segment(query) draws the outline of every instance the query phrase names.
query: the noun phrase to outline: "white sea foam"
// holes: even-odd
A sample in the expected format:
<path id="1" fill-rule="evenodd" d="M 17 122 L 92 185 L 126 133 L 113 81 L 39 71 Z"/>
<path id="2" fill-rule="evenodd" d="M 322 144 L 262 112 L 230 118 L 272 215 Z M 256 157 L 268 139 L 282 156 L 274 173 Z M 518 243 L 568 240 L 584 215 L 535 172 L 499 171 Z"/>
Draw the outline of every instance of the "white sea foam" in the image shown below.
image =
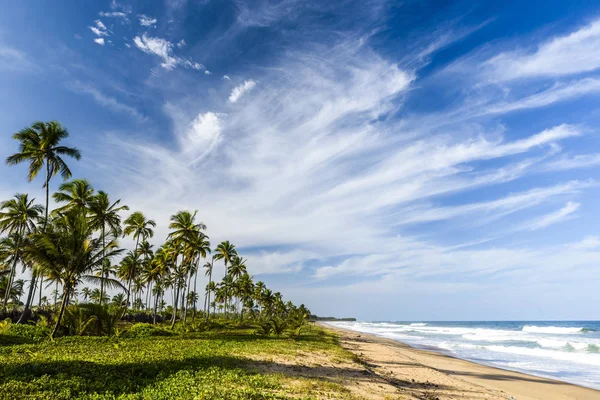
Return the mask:
<path id="1" fill-rule="evenodd" d="M 548 326 L 532 323 L 521 325 L 514 323 L 478 323 L 474 322 L 458 323 L 393 323 L 337 322 L 333 325 L 362 332 L 374 334 L 418 346 L 431 346 L 440 348 L 450 352 L 456 356 L 495 366 L 567 381 L 600 389 L 600 330 L 597 323 L 563 326 L 559 323 Z"/>
<path id="2" fill-rule="evenodd" d="M 545 359 L 556 361 L 561 361 L 573 363 L 591 365 L 600 367 L 600 354 L 581 353 L 535 348 L 531 348 L 512 346 L 486 346 L 485 349 L 495 352 L 506 353 Z"/>
<path id="3" fill-rule="evenodd" d="M 565 327 L 545 326 L 547 327 L 525 325 L 522 329 L 523 332 L 537 333 L 556 334 L 575 334 L 584 332 L 584 328 L 578 327 Z"/>

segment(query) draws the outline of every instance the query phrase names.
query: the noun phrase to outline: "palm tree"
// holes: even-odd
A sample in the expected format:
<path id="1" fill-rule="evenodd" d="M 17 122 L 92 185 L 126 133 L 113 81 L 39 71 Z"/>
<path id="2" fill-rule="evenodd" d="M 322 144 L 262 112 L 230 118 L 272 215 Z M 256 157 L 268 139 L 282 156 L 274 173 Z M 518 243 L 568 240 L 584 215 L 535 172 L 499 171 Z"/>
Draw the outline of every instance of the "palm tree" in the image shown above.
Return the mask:
<path id="1" fill-rule="evenodd" d="M 81 179 L 77 179 L 72 181 L 61 184 L 58 192 L 54 193 L 52 197 L 59 203 L 66 203 L 65 205 L 55 210 L 55 212 L 64 212 L 73 209 L 82 210 L 86 210 L 86 209 L 94 199 L 94 189 L 87 180 Z"/>
<path id="2" fill-rule="evenodd" d="M 228 273 L 228 264 L 230 264 L 237 255 L 237 250 L 236 252 L 235 246 L 228 241 L 224 241 L 218 245 L 214 252 L 214 260 L 223 260 L 225 265 L 225 277 Z M 226 304 L 228 295 L 229 294 L 225 293 L 225 302 Z M 224 305 L 227 306 L 227 304 Z M 227 307 L 224 308 L 227 309 Z"/>
<path id="3" fill-rule="evenodd" d="M 121 218 L 118 212 L 129 210 L 129 206 L 119 206 L 121 200 L 118 200 L 111 204 L 107 193 L 103 191 L 98 191 L 97 195 L 89 202 L 89 214 L 90 222 L 96 229 L 100 229 L 102 242 L 105 246 L 106 235 L 107 229 L 115 238 L 121 235 Z M 100 271 L 100 276 L 103 278 L 107 277 L 107 268 L 106 264 L 102 264 Z M 101 305 L 104 298 L 104 282 L 102 279 L 100 288 L 101 296 L 100 294 Z"/>
<path id="4" fill-rule="evenodd" d="M 150 237 L 153 237 L 154 233 L 153 229 L 156 225 L 155 221 L 151 220 L 147 220 L 142 212 L 134 212 L 124 221 L 125 227 L 123 232 L 124 236 L 132 235 L 135 241 L 136 239 L 135 253 L 137 253 L 139 249 L 139 243 L 140 239 L 145 240 Z M 131 279 L 129 282 L 129 288 L 127 302 L 129 306 L 131 283 Z"/>
<path id="5" fill-rule="evenodd" d="M 102 264 L 105 259 L 109 259 L 119 254 L 122 250 L 118 249 L 115 240 L 104 246 L 99 238 L 93 238 L 94 228 L 82 213 L 72 210 L 56 217 L 45 232 L 35 233 L 31 236 L 32 245 L 31 256 L 45 273 L 53 277 L 62 284 L 63 290 L 61 305 L 56 324 L 50 336 L 54 337 L 60 325 L 65 308 L 77 285 L 84 279 L 93 281 L 95 277 L 89 274 Z"/>
<path id="6" fill-rule="evenodd" d="M 81 155 L 78 149 L 59 145 L 61 141 L 69 136 L 69 132 L 56 121 L 49 122 L 36 122 L 30 127 L 24 129 L 13 135 L 13 139 L 20 141 L 19 152 L 9 156 L 6 160 L 7 165 L 15 165 L 24 162 L 29 162 L 28 180 L 31 181 L 36 177 L 44 165 L 46 166 L 46 174 L 44 186 L 46 190 L 46 201 L 44 227 L 44 231 L 47 223 L 49 206 L 49 185 L 50 179 L 60 173 L 64 181 L 71 178 L 72 174 L 62 157 L 67 156 L 79 160 Z"/>
<path id="7" fill-rule="evenodd" d="M 30 200 L 27 194 L 18 194 L 12 199 L 4 202 L 0 204 L 0 232 L 11 234 L 15 234 L 15 245 L 16 253 L 12 260 L 12 264 L 8 280 L 8 287 L 11 287 L 16 273 L 16 265 L 20 258 L 20 247 L 25 235 L 35 230 L 35 222 L 39 217 L 43 211 L 43 206 L 34 204 L 35 198 Z M 6 306 L 9 296 L 9 291 L 7 291 L 4 297 L 2 309 L 6 314 Z"/>
<path id="8" fill-rule="evenodd" d="M 92 292 L 88 287 L 85 287 L 81 290 L 81 294 L 82 292 L 84 302 L 86 302 L 90 297 Z"/>
<path id="9" fill-rule="evenodd" d="M 181 294 L 181 310 L 183 319 L 185 319 L 185 281 L 189 279 L 192 264 L 196 253 L 192 243 L 198 240 L 198 236 L 202 235 L 201 231 L 206 229 L 206 225 L 202 223 L 196 223 L 195 219 L 197 214 L 196 210 L 193 214 L 189 211 L 180 211 L 170 217 L 171 222 L 168 228 L 174 230 L 168 235 L 168 239 L 173 241 L 176 245 L 176 249 L 181 248 L 183 251 L 175 253 L 175 269 L 179 279 L 175 281 L 175 311 L 173 317 L 172 326 L 174 325 L 177 312 L 177 303 Z M 179 255 L 183 256 L 180 266 L 177 265 L 177 260 Z"/>
<path id="10" fill-rule="evenodd" d="M 137 275 L 138 271 L 138 254 L 130 250 L 125 257 L 121 261 L 117 269 L 117 276 L 122 280 L 127 282 L 127 305 L 129 306 L 130 302 L 131 286 L 133 281 Z"/>

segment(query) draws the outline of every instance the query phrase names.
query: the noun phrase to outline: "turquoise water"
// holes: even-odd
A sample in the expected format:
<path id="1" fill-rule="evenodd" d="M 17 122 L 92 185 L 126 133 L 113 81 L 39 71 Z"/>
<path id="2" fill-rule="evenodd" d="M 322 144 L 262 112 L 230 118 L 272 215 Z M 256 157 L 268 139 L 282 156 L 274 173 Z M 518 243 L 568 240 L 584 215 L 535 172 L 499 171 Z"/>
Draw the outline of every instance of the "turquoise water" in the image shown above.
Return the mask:
<path id="1" fill-rule="evenodd" d="M 416 347 L 434 347 L 457 357 L 483 364 L 501 368 L 564 381 L 600 390 L 600 321 L 561 321 L 445 322 L 358 322 L 331 322 L 332 325 L 360 332 L 369 333 L 403 342 Z"/>

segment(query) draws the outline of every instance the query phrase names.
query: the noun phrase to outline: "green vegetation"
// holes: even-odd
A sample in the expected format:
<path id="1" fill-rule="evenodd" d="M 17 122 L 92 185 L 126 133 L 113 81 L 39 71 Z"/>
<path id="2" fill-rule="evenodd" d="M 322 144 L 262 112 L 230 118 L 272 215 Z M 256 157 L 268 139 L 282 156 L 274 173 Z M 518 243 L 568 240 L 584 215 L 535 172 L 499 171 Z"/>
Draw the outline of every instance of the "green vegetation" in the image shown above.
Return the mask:
<path id="1" fill-rule="evenodd" d="M 214 324 L 209 331 L 201 322 L 197 326 L 177 324 L 174 331 L 167 328 L 144 323 L 128 326 L 119 337 L 62 337 L 49 342 L 29 333 L 13 331 L 27 327 L 32 333 L 42 328 L 28 325 L 9 325 L 5 323 L 0 334 L 0 399 L 26 398 L 31 399 L 253 399 L 274 399 L 353 398 L 341 384 L 315 376 L 301 376 L 295 366 L 288 366 L 304 354 L 318 354 L 330 363 L 340 359 L 351 361 L 351 355 L 337 346 L 335 337 L 316 327 L 306 327 L 295 340 L 291 340 L 287 333 L 281 337 L 256 335 L 256 326 L 234 327 L 230 323 Z"/>

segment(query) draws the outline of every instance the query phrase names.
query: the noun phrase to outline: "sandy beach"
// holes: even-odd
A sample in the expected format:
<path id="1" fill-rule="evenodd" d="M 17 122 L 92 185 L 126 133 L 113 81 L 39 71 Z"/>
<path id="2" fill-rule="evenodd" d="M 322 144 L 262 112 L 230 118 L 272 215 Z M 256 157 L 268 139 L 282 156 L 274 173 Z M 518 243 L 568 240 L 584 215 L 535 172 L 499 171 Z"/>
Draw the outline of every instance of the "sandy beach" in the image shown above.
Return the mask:
<path id="1" fill-rule="evenodd" d="M 577 386 L 562 382 L 499 369 L 470 362 L 432 351 L 417 349 L 393 340 L 334 327 L 326 324 L 320 324 L 328 329 L 335 331 L 339 336 L 341 346 L 355 354 L 371 375 L 370 394 L 362 393 L 366 398 L 377 399 L 393 398 L 412 399 L 471 399 L 560 400 L 600 400 L 600 391 Z"/>

